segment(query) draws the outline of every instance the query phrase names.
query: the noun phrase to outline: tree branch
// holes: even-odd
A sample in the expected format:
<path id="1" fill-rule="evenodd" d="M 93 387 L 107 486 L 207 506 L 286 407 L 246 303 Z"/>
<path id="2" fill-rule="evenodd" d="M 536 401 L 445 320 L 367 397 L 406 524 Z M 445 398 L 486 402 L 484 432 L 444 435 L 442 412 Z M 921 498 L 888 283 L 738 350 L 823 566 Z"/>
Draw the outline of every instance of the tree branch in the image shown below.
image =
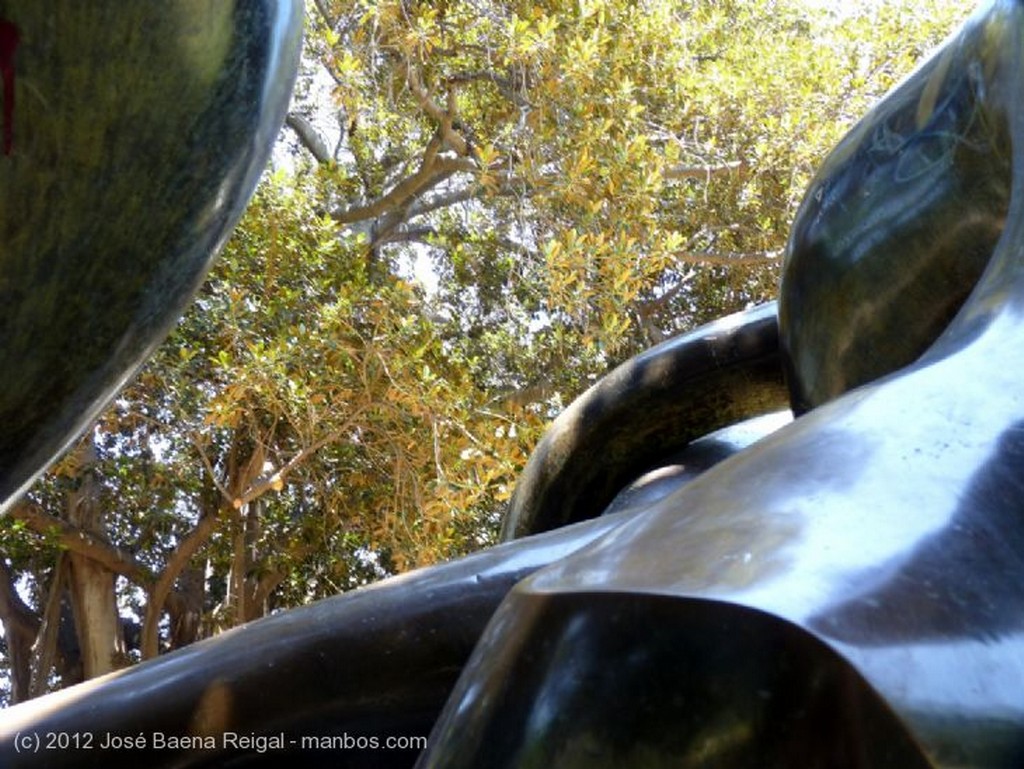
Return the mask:
<path id="1" fill-rule="evenodd" d="M 472 185 L 456 190 L 437 194 L 429 199 L 415 202 L 408 209 L 407 220 L 464 202 L 478 198 L 486 192 L 485 188 L 479 184 L 470 184 Z M 503 197 L 523 194 L 525 186 L 517 186 L 514 179 L 502 173 L 499 189 L 489 194 L 493 197 Z"/>
<path id="2" fill-rule="evenodd" d="M 159 650 L 158 636 L 159 619 L 163 612 L 164 605 L 173 594 L 172 588 L 175 581 L 193 555 L 211 536 L 220 516 L 213 513 L 202 517 L 194 529 L 181 541 L 170 557 L 156 582 L 150 587 L 143 626 L 141 642 L 141 651 L 143 659 L 149 659 L 156 656 Z"/>
<path id="3" fill-rule="evenodd" d="M 335 21 L 330 18 L 329 12 L 324 0 L 314 0 L 314 4 L 318 11 L 325 25 L 330 29 L 334 29 Z"/>
<path id="4" fill-rule="evenodd" d="M 455 73 L 445 78 L 445 83 L 450 84 L 459 84 L 471 82 L 482 81 L 490 82 L 498 86 L 500 91 L 512 93 L 512 82 L 510 78 L 501 76 L 493 72 L 486 70 L 476 70 L 467 72 Z"/>
<path id="5" fill-rule="evenodd" d="M 331 162 L 333 159 L 323 138 L 305 117 L 290 111 L 285 118 L 285 124 L 293 130 L 300 142 L 313 156 L 320 163 L 325 164 Z"/>
<path id="6" fill-rule="evenodd" d="M 677 263 L 686 264 L 695 264 L 729 266 L 749 265 L 770 263 L 776 261 L 782 255 L 781 251 L 764 250 L 766 251 L 748 252 L 678 252 L 673 254 L 673 258 Z"/>
<path id="7" fill-rule="evenodd" d="M 143 587 L 148 587 L 153 584 L 155 577 L 149 569 L 135 559 L 132 554 L 110 544 L 100 537 L 77 527 L 64 520 L 48 514 L 30 503 L 22 502 L 9 511 L 11 516 L 26 523 L 34 531 L 43 535 L 56 532 L 57 542 L 62 548 L 87 557 L 99 563 L 109 570 L 122 575 Z"/>
<path id="8" fill-rule="evenodd" d="M 522 408 L 532 403 L 541 402 L 550 397 L 556 390 L 547 373 L 543 373 L 538 377 L 527 384 L 520 387 L 506 388 L 497 392 L 489 399 L 488 403 L 503 403 L 507 406 Z"/>
<path id="9" fill-rule="evenodd" d="M 28 699 L 31 687 L 31 678 L 32 645 L 37 636 L 42 619 L 18 595 L 15 585 L 16 579 L 12 570 L 4 558 L 0 557 L 0 620 L 4 628 L 12 688 L 11 691 L 13 703 L 18 703 Z"/>
<path id="10" fill-rule="evenodd" d="M 270 490 L 280 490 L 283 485 L 285 478 L 310 456 L 325 446 L 337 440 L 346 433 L 362 414 L 361 409 L 351 416 L 342 426 L 302 449 L 278 470 L 271 474 L 259 477 L 240 495 L 232 500 L 232 505 L 235 509 L 239 509 L 260 496 Z"/>
<path id="11" fill-rule="evenodd" d="M 211 481 L 224 500 L 229 503 L 232 501 L 233 497 L 217 477 L 216 473 L 197 436 L 194 432 L 190 432 L 189 437 L 200 456 L 201 461 Z"/>
<path id="12" fill-rule="evenodd" d="M 140 648 L 144 660 L 154 657 L 159 653 L 159 622 L 168 598 L 177 595 L 172 592 L 172 587 L 192 557 L 211 537 L 221 519 L 221 514 L 242 505 L 233 505 L 238 499 L 218 479 L 195 434 L 189 435 L 198 450 L 211 480 L 216 487 L 224 503 L 210 506 L 189 534 L 179 541 L 178 546 L 170 556 L 155 583 L 150 589 L 141 636 Z M 250 458 L 244 469 L 240 469 L 229 459 L 228 485 L 232 490 L 249 482 L 249 478 L 262 466 L 264 453 L 262 449 L 262 441 L 256 436 L 257 449 Z M 238 445 L 239 434 L 236 430 L 232 453 Z M 269 433 L 275 428 L 271 427 Z"/>
<path id="13" fill-rule="evenodd" d="M 716 165 L 693 166 L 689 165 L 677 165 L 665 170 L 663 175 L 666 180 L 671 180 L 691 178 L 709 179 L 713 176 L 733 172 L 737 172 L 746 168 L 746 163 L 742 161 L 734 161 Z"/>
<path id="14" fill-rule="evenodd" d="M 660 296 L 645 300 L 639 303 L 636 308 L 639 315 L 645 319 L 647 319 L 670 302 L 686 288 L 690 282 L 699 273 L 691 268 L 688 272 L 681 276 L 674 286 L 663 292 Z"/>
<path id="15" fill-rule="evenodd" d="M 468 159 L 442 157 L 437 155 L 437 148 L 432 141 L 424 153 L 423 161 L 417 171 L 404 179 L 381 197 L 369 204 L 351 207 L 333 214 L 335 220 L 343 225 L 374 218 L 399 207 L 416 195 L 440 183 L 453 173 L 462 172 L 473 172 L 477 170 L 475 164 Z"/>
<path id="16" fill-rule="evenodd" d="M 421 109 L 438 124 L 443 141 L 455 151 L 457 155 L 465 157 L 470 155 L 470 146 L 464 137 L 454 130 L 454 110 L 450 111 L 443 108 L 434 101 L 429 92 L 423 85 L 417 73 L 408 60 L 403 59 L 402 66 L 407 84 Z M 453 99 L 450 94 L 449 103 L 449 108 L 453 107 Z"/>
<path id="17" fill-rule="evenodd" d="M 408 210 L 408 218 L 410 219 L 444 208 L 477 198 L 483 193 L 484 188 L 476 183 L 462 189 L 436 195 L 428 200 L 419 201 L 411 205 Z"/>
<path id="18" fill-rule="evenodd" d="M 437 235 L 437 230 L 429 226 L 420 226 L 418 227 L 397 227 L 385 235 L 382 236 L 377 239 L 377 244 L 382 245 L 391 243 L 410 242 L 417 242 L 427 244 L 430 238 Z"/>
<path id="19" fill-rule="evenodd" d="M 475 70 L 465 72 L 455 73 L 445 78 L 445 83 L 451 85 L 482 81 L 494 84 L 501 95 L 518 107 L 529 107 L 533 106 L 525 97 L 523 88 L 518 87 L 517 79 L 500 75 L 488 70 Z"/>
<path id="20" fill-rule="evenodd" d="M 57 558 L 37 639 L 33 650 L 32 673 L 30 685 L 29 697 L 33 698 L 41 695 L 46 691 L 49 675 L 57 652 L 62 596 L 67 580 L 68 557 L 61 552 Z"/>
<path id="21" fill-rule="evenodd" d="M 16 589 L 15 584 L 16 580 L 13 571 L 5 559 L 0 558 L 0 618 L 5 624 L 9 623 L 21 633 L 34 638 L 40 623 L 40 617 L 21 598 Z"/>

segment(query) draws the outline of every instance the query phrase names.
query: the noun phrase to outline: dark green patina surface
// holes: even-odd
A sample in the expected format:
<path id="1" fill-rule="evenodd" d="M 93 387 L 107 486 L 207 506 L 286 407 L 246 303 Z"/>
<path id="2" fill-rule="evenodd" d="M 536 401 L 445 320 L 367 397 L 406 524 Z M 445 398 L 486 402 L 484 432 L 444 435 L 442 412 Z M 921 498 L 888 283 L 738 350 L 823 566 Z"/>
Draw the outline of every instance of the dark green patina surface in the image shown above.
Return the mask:
<path id="1" fill-rule="evenodd" d="M 916 360 L 948 325 L 980 277 L 1003 230 L 1010 199 L 1010 140 L 1005 103 L 991 98 L 990 76 L 979 63 L 991 54 L 992 39 L 973 34 L 948 45 L 861 120 L 828 157 L 810 185 L 791 230 L 779 300 L 781 336 L 794 410 L 801 413 Z"/>
<path id="2" fill-rule="evenodd" d="M 10 152 L 0 156 L 0 443 L 0 508 L 83 428 L 170 328 L 201 281 L 213 256 L 239 216 L 259 176 L 286 107 L 300 47 L 300 3 L 211 0 L 68 2 L 0 2 L 0 18 L 17 36 L 17 47 L 7 46 L 14 97 L 5 127 L 10 136 Z"/>

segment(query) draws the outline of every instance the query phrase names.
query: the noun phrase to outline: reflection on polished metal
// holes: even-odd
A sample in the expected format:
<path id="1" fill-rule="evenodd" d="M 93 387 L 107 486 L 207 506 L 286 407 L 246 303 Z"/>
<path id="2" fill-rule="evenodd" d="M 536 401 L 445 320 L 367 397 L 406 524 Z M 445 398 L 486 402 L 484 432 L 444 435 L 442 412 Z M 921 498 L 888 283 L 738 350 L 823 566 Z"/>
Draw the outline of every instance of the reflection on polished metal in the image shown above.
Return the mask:
<path id="1" fill-rule="evenodd" d="M 750 419 L 721 429 L 693 441 L 680 451 L 660 458 L 659 466 L 645 473 L 621 490 L 600 514 L 604 515 L 633 511 L 638 512 L 697 478 L 713 466 L 752 445 L 792 421 L 792 412 L 787 409 Z"/>
<path id="2" fill-rule="evenodd" d="M 1024 18 L 1024 3 L 998 0 L 976 15 L 928 68 L 915 123 L 903 130 L 909 170 L 929 176 L 940 197 L 959 166 L 945 154 L 914 153 L 936 133 L 954 130 L 1012 183 L 1006 223 L 979 283 L 957 316 L 917 363 L 822 406 L 725 462 L 584 550 L 533 575 L 513 590 L 491 622 L 442 715 L 420 768 L 489 767 L 1017 767 L 1024 766 L 1024 474 Z M 894 221 L 893 254 L 917 253 L 918 228 L 903 226 L 904 218 L 934 214 L 909 200 L 879 195 L 883 209 L 834 206 L 818 191 L 832 188 L 822 176 L 802 211 L 796 235 L 815 227 L 839 243 Z M 929 119 L 946 98 L 943 83 L 972 77 L 977 109 L 1004 140 L 986 145 L 961 127 L 938 128 Z M 883 136 L 892 108 L 883 105 L 855 132 L 861 136 Z M 841 162 L 837 174 L 852 180 Z M 909 97 L 896 91 L 897 107 Z"/>
<path id="3" fill-rule="evenodd" d="M 794 357 L 792 390 L 803 407 L 830 400 L 671 493 L 619 498 L 627 511 L 511 542 L 480 554 L 255 623 L 127 671 L 9 709 L 0 720 L 0 765 L 17 767 L 130 766 L 410 766 L 413 756 L 399 751 L 307 750 L 301 736 L 417 734 L 428 728 L 465 663 L 419 767 L 568 768 L 583 767 L 1024 767 L 1024 388 L 1024 3 L 997 0 L 973 18 L 932 62 L 861 124 L 816 178 L 794 229 L 783 297 L 782 336 Z M 670 436 L 642 407 L 672 409 L 689 461 L 711 444 L 691 440 L 700 432 L 774 403 L 756 398 L 779 390 L 769 340 L 776 327 L 768 309 L 727 329 L 698 331 L 663 359 L 664 349 L 623 368 L 576 404 L 527 474 L 514 534 L 596 515 L 609 490 L 588 498 L 580 485 L 630 473 L 676 461 L 650 449 Z M 15 737 L 46 732 L 215 738 L 217 749 L 19 753 Z M 733 366 L 721 385 L 741 395 L 753 370 L 755 399 L 736 398 L 732 413 L 707 407 L 701 377 L 719 377 L 714 366 L 661 378 L 651 360 L 714 361 L 726 349 Z M 940 324 L 963 299 L 940 281 L 957 247 L 967 256 L 961 282 L 975 283 L 979 253 L 988 264 L 972 294 L 936 342 Z M 287 735 L 281 751 L 225 753 L 222 735 Z M 673 381 L 708 414 L 687 418 L 662 385 Z M 883 343 L 906 323 L 910 340 L 904 348 Z M 863 350 L 874 347 L 881 364 L 865 369 Z M 24 130 L 15 120 L 12 157 L 16 159 Z M 889 374 L 930 343 L 926 354 L 907 368 Z M 837 336 L 817 337 L 813 324 L 822 323 Z M 744 353 L 728 339 L 755 339 Z M 887 376 L 841 396 L 864 378 Z M 956 247 L 936 237 L 937 220 Z M 878 274 L 883 251 L 894 261 Z M 645 458 L 621 457 L 625 445 Z"/>
<path id="4" fill-rule="evenodd" d="M 1001 233 L 1010 200 L 1010 139 L 1005 105 L 991 98 L 992 74 L 985 66 L 992 44 L 977 27 L 944 46 L 851 131 L 826 160 L 812 181 L 792 229 L 780 296 L 780 315 L 794 410 L 799 414 L 916 359 L 948 324 L 980 276 Z"/>
<path id="5" fill-rule="evenodd" d="M 9 708 L 0 715 L 0 767 L 51 769 L 224 766 L 288 766 L 387 769 L 411 766 L 419 750 L 342 749 L 330 740 L 346 735 L 378 738 L 427 735 L 490 616 L 511 587 L 533 571 L 566 556 L 620 525 L 624 517 L 613 515 L 504 545 L 448 564 L 403 575 L 357 591 L 255 622 L 141 665 Z M 19 752 L 16 738 L 25 734 L 93 734 L 95 750 Z M 264 753 L 235 749 L 223 743 L 222 734 L 288 735 L 286 745 Z M 155 746 L 152 737 L 156 732 L 173 737 L 212 738 L 216 745 L 191 751 Z M 127 750 L 99 750 L 101 735 L 150 736 L 147 745 Z M 303 743 L 301 738 L 322 738 L 323 743 Z"/>
<path id="6" fill-rule="evenodd" d="M 775 303 L 719 320 L 664 343 L 624 363 L 576 400 L 554 421 L 536 448 L 518 481 L 502 534 L 505 540 L 549 530 L 598 515 L 630 481 L 664 464 L 667 456 L 685 447 L 690 441 L 737 421 L 788 406 L 778 352 L 778 332 Z"/>
<path id="7" fill-rule="evenodd" d="M 3 77 L 3 150 L 0 161 L 0 386 L 0 512 L 96 415 L 172 326 L 237 220 L 259 177 L 284 116 L 300 51 L 302 0 L 47 1 L 0 0 L 0 73 Z"/>

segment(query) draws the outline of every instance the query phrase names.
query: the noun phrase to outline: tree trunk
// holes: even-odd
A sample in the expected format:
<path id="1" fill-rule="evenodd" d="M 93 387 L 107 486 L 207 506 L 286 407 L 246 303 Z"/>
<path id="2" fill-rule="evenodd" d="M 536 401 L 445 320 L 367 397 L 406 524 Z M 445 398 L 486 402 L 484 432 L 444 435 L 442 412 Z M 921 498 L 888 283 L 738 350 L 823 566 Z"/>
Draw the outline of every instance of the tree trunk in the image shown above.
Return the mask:
<path id="1" fill-rule="evenodd" d="M 261 500 L 257 499 L 245 504 L 235 517 L 235 535 L 233 539 L 233 554 L 231 572 L 228 583 L 229 590 L 228 604 L 231 609 L 232 625 L 238 625 L 263 617 L 263 607 L 257 598 L 259 590 L 259 580 L 254 574 L 259 555 L 257 545 L 260 530 Z"/>
<path id="2" fill-rule="evenodd" d="M 205 576 L 202 568 L 191 566 L 184 569 L 177 580 L 178 587 L 177 591 L 182 599 L 177 608 L 169 608 L 170 622 L 170 641 L 172 649 L 182 648 L 198 640 L 200 631 L 205 595 Z"/>
<path id="3" fill-rule="evenodd" d="M 81 649 L 84 678 L 89 679 L 116 669 L 116 660 L 124 656 L 119 613 L 117 609 L 114 572 L 89 557 L 73 552 L 68 552 L 69 564 L 69 587 L 75 624 Z M 78 488 L 69 496 L 66 517 L 69 522 L 85 531 L 103 536 L 103 513 L 99 497 L 100 488 L 95 469 L 97 454 L 92 440 L 85 440 L 79 445 L 77 469 Z"/>
<path id="4" fill-rule="evenodd" d="M 0 621 L 2 621 L 9 659 L 12 683 L 12 705 L 28 699 L 30 695 L 31 677 L 32 647 L 39 630 L 40 618 L 21 599 L 16 590 L 14 574 L 5 560 L 0 557 Z"/>
<path id="5" fill-rule="evenodd" d="M 61 553 L 57 558 L 39 631 L 32 650 L 31 676 L 28 698 L 33 698 L 44 694 L 47 690 L 49 675 L 57 656 L 59 632 L 62 621 L 62 606 L 66 580 L 67 564 L 66 553 Z"/>

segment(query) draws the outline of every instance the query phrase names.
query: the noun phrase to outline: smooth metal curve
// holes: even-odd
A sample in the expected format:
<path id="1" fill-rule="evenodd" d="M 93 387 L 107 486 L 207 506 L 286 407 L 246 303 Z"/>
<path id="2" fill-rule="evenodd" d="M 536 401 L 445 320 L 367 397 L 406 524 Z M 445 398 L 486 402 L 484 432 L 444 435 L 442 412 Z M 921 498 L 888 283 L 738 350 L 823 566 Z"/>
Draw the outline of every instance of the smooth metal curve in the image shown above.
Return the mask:
<path id="1" fill-rule="evenodd" d="M 18 36 L 13 56 L 10 151 L 0 157 L 0 366 L 4 376 L 0 394 L 0 513 L 65 448 L 87 427 L 178 320 L 243 210 L 264 167 L 287 108 L 301 48 L 302 0 L 167 0 L 143 2 L 57 0 L 43 3 L 0 0 L 0 23 Z"/>
<path id="2" fill-rule="evenodd" d="M 0 766 L 25 769 L 222 766 L 275 767 L 294 762 L 304 767 L 406 768 L 413 764 L 420 748 L 401 750 L 319 748 L 302 743 L 302 737 L 353 737 L 426 736 L 491 615 L 512 586 L 533 572 L 581 548 L 626 521 L 624 515 L 613 515 L 496 547 L 448 564 L 410 573 L 249 624 L 121 672 L 108 675 L 4 710 L 0 719 Z M 32 752 L 19 749 L 19 735 L 89 734 L 89 749 Z M 286 734 L 284 746 L 262 753 L 223 744 L 226 732 L 244 736 Z M 148 737 L 148 744 L 128 749 L 101 749 L 106 734 L 116 738 Z M 194 749 L 175 749 L 153 743 L 157 732 L 181 743 L 192 738 Z M 203 747 L 202 737 L 213 738 L 215 748 Z"/>
<path id="3" fill-rule="evenodd" d="M 991 98 L 992 73 L 983 66 L 989 42 L 979 35 L 962 33 L 954 38 L 861 120 L 829 155 L 810 184 L 789 236 L 779 301 L 781 337 L 794 411 L 799 414 L 916 360 L 951 320 L 979 279 L 1002 232 L 1010 200 L 1010 140 L 1006 106 Z"/>
<path id="4" fill-rule="evenodd" d="M 951 64 L 985 73 L 985 105 L 1006 118 L 1002 128 L 1010 138 L 1012 191 L 1006 225 L 979 284 L 956 318 L 918 363 L 821 406 L 711 471 L 578 554 L 537 573 L 516 587 L 490 624 L 434 732 L 432 747 L 418 765 L 422 769 L 608 766 L 627 767 L 868 766 L 1020 767 L 1024 761 L 1024 532 L 1024 159 L 1024 4 L 998 0 L 976 15 L 949 44 L 960 55 Z M 854 232 L 863 220 L 839 219 Z"/>
<path id="5" fill-rule="evenodd" d="M 503 540 L 546 531 L 599 515 L 630 482 L 665 463 L 666 457 L 684 448 L 692 441 L 727 425 L 788 406 L 779 353 L 775 302 L 718 320 L 665 342 L 623 363 L 573 402 L 556 418 L 532 453 L 518 481 L 502 531 Z"/>

